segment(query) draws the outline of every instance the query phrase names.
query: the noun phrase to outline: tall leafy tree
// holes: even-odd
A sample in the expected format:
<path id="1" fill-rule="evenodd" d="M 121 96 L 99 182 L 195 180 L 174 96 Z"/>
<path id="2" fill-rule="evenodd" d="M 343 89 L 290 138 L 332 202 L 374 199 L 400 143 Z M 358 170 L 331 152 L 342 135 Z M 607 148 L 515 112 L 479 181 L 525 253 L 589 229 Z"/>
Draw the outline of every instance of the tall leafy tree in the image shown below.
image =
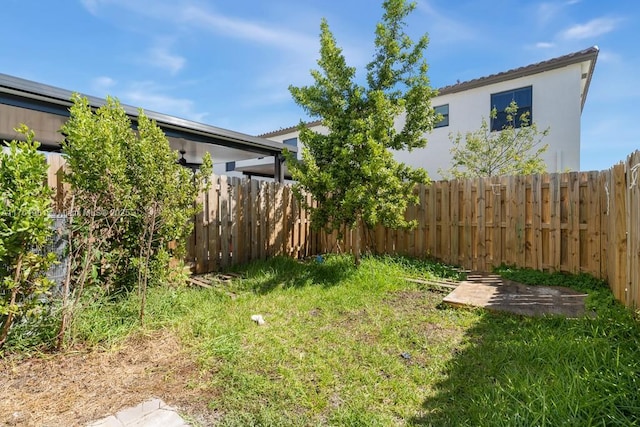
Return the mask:
<path id="1" fill-rule="evenodd" d="M 529 112 L 522 113 L 519 118 L 520 127 L 516 127 L 518 105 L 513 101 L 505 110 L 507 123 L 501 131 L 491 131 L 487 122 L 483 117 L 480 129 L 468 133 L 464 136 L 460 133 L 450 136 L 453 145 L 450 151 L 452 155 L 452 167 L 447 171 L 439 171 L 444 177 L 451 176 L 455 178 L 468 178 L 540 173 L 545 172 L 546 166 L 541 156 L 548 148 L 548 144 L 542 144 L 543 138 L 549 134 L 549 128 L 539 132 L 536 123 L 530 124 Z M 494 107 L 491 113 L 492 118 L 497 117 L 497 111 Z"/>
<path id="2" fill-rule="evenodd" d="M 345 228 L 353 228 L 361 220 L 368 228 L 380 224 L 394 228 L 412 226 L 404 219 L 407 205 L 418 201 L 413 192 L 415 184 L 428 182 L 426 171 L 409 167 L 394 160 L 391 149 L 399 150 L 420 148 L 426 145 L 424 134 L 432 129 L 437 116 L 430 103 L 435 92 L 430 86 L 427 74 L 428 67 L 423 57 L 428 44 L 427 34 L 414 43 L 405 31 L 407 17 L 416 6 L 403 0 L 386 0 L 383 4 L 384 15 L 375 30 L 375 50 L 372 61 L 367 65 L 366 84 L 357 83 L 356 68 L 349 66 L 325 19 L 321 23 L 319 68 L 310 72 L 316 83 L 310 86 L 288 87 L 294 99 L 312 118 L 319 118 L 328 129 L 327 135 L 310 130 L 304 123 L 299 124 L 300 138 L 304 145 L 301 162 L 287 154 L 288 165 L 295 180 L 294 191 L 311 193 L 316 204 L 307 207 L 311 212 L 312 225 L 315 229 L 338 230 L 340 235 Z"/>

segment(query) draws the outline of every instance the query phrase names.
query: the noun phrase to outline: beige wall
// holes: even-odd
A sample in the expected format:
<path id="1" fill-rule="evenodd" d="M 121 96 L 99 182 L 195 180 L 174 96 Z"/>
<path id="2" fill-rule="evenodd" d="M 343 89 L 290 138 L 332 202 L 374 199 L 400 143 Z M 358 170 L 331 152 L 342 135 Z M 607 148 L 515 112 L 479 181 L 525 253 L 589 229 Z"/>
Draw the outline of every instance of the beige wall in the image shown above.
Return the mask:
<path id="1" fill-rule="evenodd" d="M 46 113 L 8 105 L 0 104 L 0 140 L 24 139 L 13 129 L 23 123 L 35 132 L 36 140 L 46 145 L 59 144 L 63 138 L 59 130 L 68 118 L 50 113 Z"/>

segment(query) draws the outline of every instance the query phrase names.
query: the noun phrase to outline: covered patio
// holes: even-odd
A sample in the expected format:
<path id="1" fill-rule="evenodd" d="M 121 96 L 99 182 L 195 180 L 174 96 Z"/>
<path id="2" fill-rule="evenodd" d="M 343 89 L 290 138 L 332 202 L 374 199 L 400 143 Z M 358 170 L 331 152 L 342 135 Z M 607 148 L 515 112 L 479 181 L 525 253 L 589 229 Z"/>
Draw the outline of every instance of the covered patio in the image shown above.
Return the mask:
<path id="1" fill-rule="evenodd" d="M 181 153 L 181 164 L 192 167 L 199 165 L 205 152 L 210 152 L 214 164 L 240 161 L 262 157 L 269 157 L 273 160 L 271 176 L 278 182 L 284 181 L 284 171 L 282 151 L 286 148 L 295 152 L 297 147 L 292 147 L 264 138 L 249 135 L 152 111 L 144 111 L 148 118 L 154 119 L 170 141 L 171 148 Z M 23 123 L 30 127 L 36 134 L 37 140 L 41 142 L 43 151 L 59 152 L 64 136 L 58 131 L 69 116 L 70 101 L 73 91 L 63 89 L 0 73 L 0 140 L 20 139 L 21 135 L 13 130 L 18 124 Z M 127 105 L 122 105 L 136 128 L 139 108 Z M 105 99 L 84 95 L 94 109 L 106 104 Z"/>

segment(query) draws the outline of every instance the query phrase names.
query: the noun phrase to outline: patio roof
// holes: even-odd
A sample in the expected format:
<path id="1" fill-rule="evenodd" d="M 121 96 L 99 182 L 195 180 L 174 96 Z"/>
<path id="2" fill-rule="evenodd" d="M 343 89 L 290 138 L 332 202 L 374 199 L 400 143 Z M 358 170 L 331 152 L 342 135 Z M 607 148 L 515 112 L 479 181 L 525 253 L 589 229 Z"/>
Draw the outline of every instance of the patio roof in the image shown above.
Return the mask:
<path id="1" fill-rule="evenodd" d="M 285 148 L 284 144 L 264 138 L 253 136 L 152 111 L 144 110 L 145 115 L 154 120 L 170 140 L 172 148 L 186 151 L 185 158 L 190 162 L 196 161 L 207 151 L 211 153 L 215 163 L 254 158 L 258 156 L 278 156 Z M 0 106 L 4 105 L 40 113 L 54 119 L 69 117 L 70 98 L 74 92 L 0 73 Z M 43 140 L 43 148 L 50 151 L 60 150 L 61 134 L 59 139 Z M 121 105 L 136 127 L 138 117 L 138 108 L 127 105 Z M 91 107 L 98 108 L 106 103 L 106 99 L 83 95 L 87 98 Z M 15 137 L 12 128 L 19 123 L 14 123 L 9 130 L 0 127 L 0 138 L 11 139 Z M 47 129 L 48 133 L 57 133 L 58 129 Z M 296 147 L 285 147 L 291 151 L 296 151 Z M 59 123 L 60 119 L 52 122 Z"/>

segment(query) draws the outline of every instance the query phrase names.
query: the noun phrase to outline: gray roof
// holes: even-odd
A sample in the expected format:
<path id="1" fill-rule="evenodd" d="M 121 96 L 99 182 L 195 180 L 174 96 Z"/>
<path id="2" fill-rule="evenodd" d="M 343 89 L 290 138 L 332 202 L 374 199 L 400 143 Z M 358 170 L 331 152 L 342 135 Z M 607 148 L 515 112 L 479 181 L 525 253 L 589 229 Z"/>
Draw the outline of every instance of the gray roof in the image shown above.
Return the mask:
<path id="1" fill-rule="evenodd" d="M 266 155 L 274 155 L 282 152 L 285 147 L 283 144 L 266 139 L 176 117 L 156 112 L 144 110 L 145 115 L 156 122 L 166 135 L 178 138 L 184 138 L 202 143 L 225 146 Z M 12 105 L 64 116 L 69 116 L 69 109 L 73 92 L 63 89 L 0 73 L 0 103 Z M 127 105 L 121 105 L 133 122 L 137 122 L 138 108 Z M 105 104 L 105 99 L 89 96 L 81 95 L 86 97 L 92 107 L 97 108 Z M 285 146 L 289 151 L 296 151 L 295 147 Z"/>
<path id="2" fill-rule="evenodd" d="M 589 62 L 588 70 L 583 77 L 585 79 L 582 97 L 582 107 L 584 105 L 593 72 L 599 51 L 598 46 L 594 46 L 587 49 L 533 64 L 475 79 L 443 87 L 438 90 L 438 95 L 444 95 L 454 93 L 501 82 L 515 79 L 548 71 L 583 62 Z"/>

